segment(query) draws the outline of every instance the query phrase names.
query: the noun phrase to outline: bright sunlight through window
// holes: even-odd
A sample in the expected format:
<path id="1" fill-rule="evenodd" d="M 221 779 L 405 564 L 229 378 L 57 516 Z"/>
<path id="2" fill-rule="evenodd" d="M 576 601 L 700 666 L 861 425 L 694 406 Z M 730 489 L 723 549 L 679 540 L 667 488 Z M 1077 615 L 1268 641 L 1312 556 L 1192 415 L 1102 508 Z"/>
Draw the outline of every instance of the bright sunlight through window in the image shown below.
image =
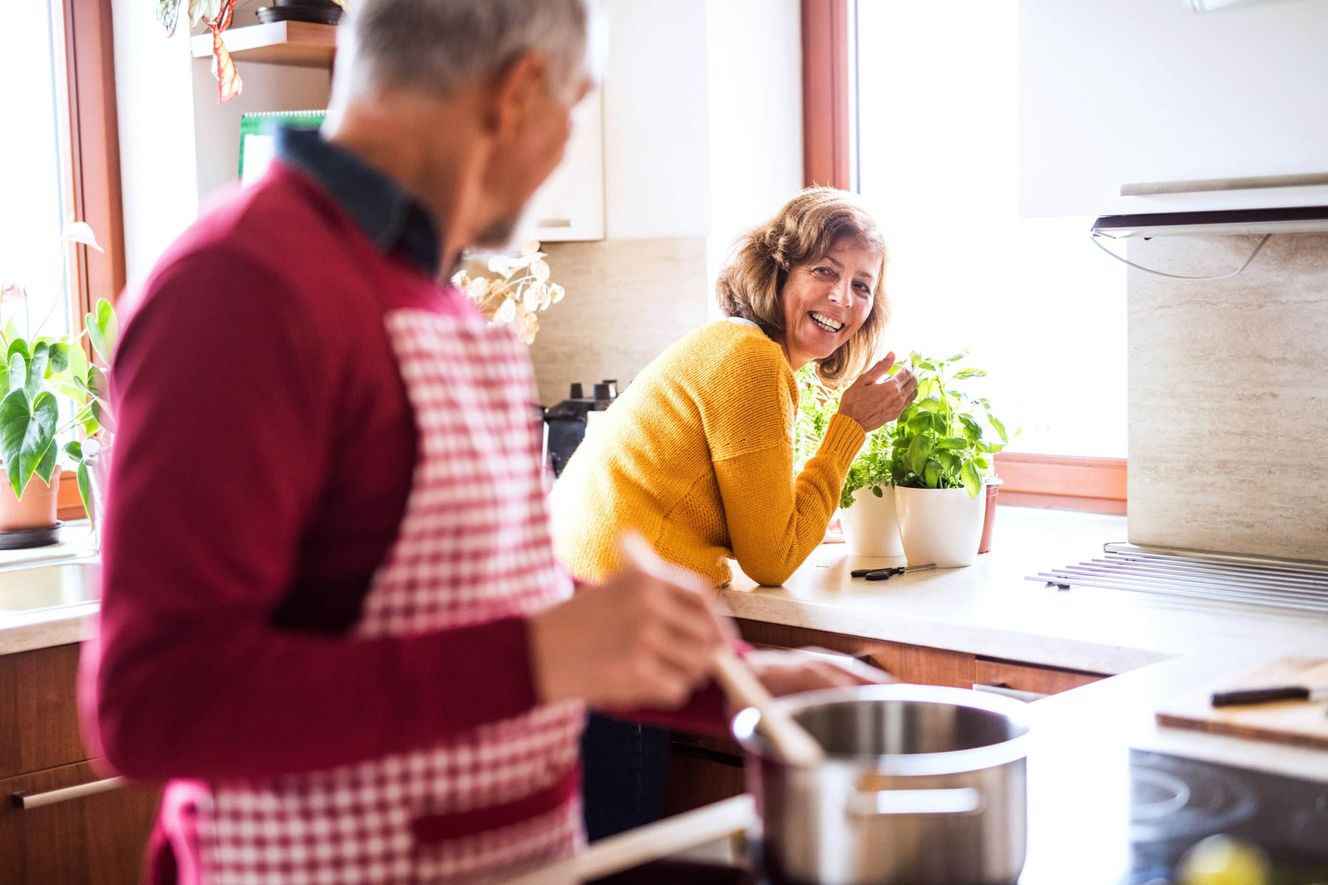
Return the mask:
<path id="1" fill-rule="evenodd" d="M 66 295 L 64 265 L 67 250 L 60 239 L 63 227 L 62 142 L 57 88 L 63 88 L 63 45 L 58 56 L 53 52 L 54 12 L 46 2 L 8 0 L 0 5 L 0 72 L 8 85 L 0 94 L 0 120 L 5 120 L 6 132 L 0 143 L 0 265 L 0 286 L 19 285 L 27 294 L 26 300 L 12 293 L 4 299 L 1 323 L 12 319 L 29 334 L 61 335 L 70 328 L 69 301 Z"/>
<path id="2" fill-rule="evenodd" d="M 1023 427 L 1010 451 L 1123 458 L 1126 453 L 1126 270 L 1090 244 L 1090 217 L 1021 219 L 1018 210 L 1018 82 L 1017 3 L 1009 2 L 916 3 L 899 0 L 860 0 L 857 7 L 859 187 L 884 227 L 891 255 L 887 283 L 894 310 L 887 342 L 902 356 L 911 350 L 942 357 L 969 348 L 972 364 L 989 370 L 984 391 L 1008 427 Z"/>

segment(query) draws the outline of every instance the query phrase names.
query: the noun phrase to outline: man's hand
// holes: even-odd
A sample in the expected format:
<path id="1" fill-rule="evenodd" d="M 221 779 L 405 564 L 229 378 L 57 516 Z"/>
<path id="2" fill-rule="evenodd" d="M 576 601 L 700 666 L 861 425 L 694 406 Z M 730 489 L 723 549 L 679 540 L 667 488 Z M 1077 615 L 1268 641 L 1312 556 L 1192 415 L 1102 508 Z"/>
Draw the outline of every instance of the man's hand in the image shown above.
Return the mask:
<path id="1" fill-rule="evenodd" d="M 772 695 L 779 696 L 827 688 L 881 684 L 895 681 L 886 671 L 850 659 L 844 663 L 808 652 L 795 650 L 760 650 L 746 653 L 743 658 Z"/>
<path id="2" fill-rule="evenodd" d="M 710 674 L 713 651 L 729 643 L 733 629 L 713 611 L 710 599 L 714 592 L 699 575 L 661 561 L 639 536 L 631 535 L 623 539 L 624 567 L 602 585 L 584 587 L 570 600 L 534 616 L 530 623 L 531 656 L 538 696 L 544 702 L 577 698 L 599 708 L 622 708 L 649 706 L 667 709 L 679 707 Z"/>

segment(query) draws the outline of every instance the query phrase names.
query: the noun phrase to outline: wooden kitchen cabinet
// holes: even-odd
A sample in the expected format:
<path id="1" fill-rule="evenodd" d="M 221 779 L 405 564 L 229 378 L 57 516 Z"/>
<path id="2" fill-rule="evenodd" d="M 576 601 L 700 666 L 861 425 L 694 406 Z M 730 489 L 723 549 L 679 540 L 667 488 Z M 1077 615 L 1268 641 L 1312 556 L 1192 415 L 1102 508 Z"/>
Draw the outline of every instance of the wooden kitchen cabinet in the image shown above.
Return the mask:
<path id="1" fill-rule="evenodd" d="M 79 646 L 72 644 L 0 656 L 0 881 L 7 883 L 102 883 L 131 885 L 141 880 L 143 855 L 160 794 L 157 788 L 130 786 L 64 800 L 34 808 L 21 808 L 12 800 L 16 793 L 29 796 L 100 781 L 80 738 L 76 686 Z"/>
<path id="2" fill-rule="evenodd" d="M 814 646 L 854 656 L 885 670 L 902 682 L 971 688 L 974 681 L 975 663 L 974 655 L 959 652 L 756 621 L 737 619 L 742 638 L 755 645 L 784 648 Z"/>
<path id="3" fill-rule="evenodd" d="M 34 808 L 19 808 L 9 798 L 20 791 L 30 796 L 96 781 L 100 778 L 90 762 L 82 762 L 0 780 L 0 795 L 5 799 L 0 807 L 0 881 L 18 883 L 86 883 L 90 885 L 133 885 L 141 880 L 144 851 L 158 802 L 157 790 L 139 787 L 126 787 Z"/>
<path id="4" fill-rule="evenodd" d="M 0 778 L 39 770 L 86 759 L 79 731 L 75 688 L 78 662 L 78 644 L 72 644 L 0 656 Z"/>
<path id="5" fill-rule="evenodd" d="M 1037 666 L 994 659 L 978 658 L 975 663 L 974 684 L 1007 688 L 1015 691 L 1046 695 L 1053 694 L 1079 687 L 1106 678 L 1104 674 Z"/>

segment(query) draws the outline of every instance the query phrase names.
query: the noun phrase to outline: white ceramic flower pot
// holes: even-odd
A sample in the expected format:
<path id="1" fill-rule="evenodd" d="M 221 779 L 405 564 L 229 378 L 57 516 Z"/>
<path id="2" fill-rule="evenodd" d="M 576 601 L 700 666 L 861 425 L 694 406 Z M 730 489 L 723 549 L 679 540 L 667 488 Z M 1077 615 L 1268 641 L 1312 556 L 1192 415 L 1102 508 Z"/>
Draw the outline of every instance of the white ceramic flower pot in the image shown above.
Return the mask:
<path id="1" fill-rule="evenodd" d="M 895 501 L 904 553 L 910 565 L 933 563 L 939 567 L 970 566 L 976 559 L 985 513 L 985 494 L 972 499 L 964 489 L 929 489 L 895 488 Z"/>
<path id="2" fill-rule="evenodd" d="M 878 497 L 866 488 L 858 490 L 850 507 L 840 512 L 846 542 L 850 555 L 864 557 L 897 557 L 905 555 L 901 542 L 893 489 L 883 488 L 883 495 Z"/>

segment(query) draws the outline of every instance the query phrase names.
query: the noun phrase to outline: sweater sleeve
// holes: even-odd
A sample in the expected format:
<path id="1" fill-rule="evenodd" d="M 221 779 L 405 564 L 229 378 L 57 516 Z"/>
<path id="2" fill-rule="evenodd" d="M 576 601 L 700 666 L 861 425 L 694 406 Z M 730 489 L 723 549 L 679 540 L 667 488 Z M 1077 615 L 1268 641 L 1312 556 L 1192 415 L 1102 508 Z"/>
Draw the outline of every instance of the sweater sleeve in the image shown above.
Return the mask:
<path id="1" fill-rule="evenodd" d="M 796 406 L 796 384 L 783 356 L 764 339 L 752 338 L 732 355 L 733 370 L 726 381 L 698 394 L 733 555 L 745 574 L 764 585 L 781 585 L 820 542 L 837 504 L 849 466 L 866 437 L 857 421 L 840 414 L 833 416 L 818 450 L 795 479 L 793 475 L 793 428 Z"/>
<path id="2" fill-rule="evenodd" d="M 118 422 L 105 533 L 99 636 L 85 647 L 82 688 L 90 740 L 116 771 L 139 778 L 266 776 L 332 767 L 406 749 L 528 709 L 535 703 L 524 618 L 512 618 L 430 633 L 371 639 L 277 628 L 273 616 L 297 567 L 304 528 L 325 489 L 326 459 L 319 456 L 336 431 L 337 379 L 310 317 L 283 294 L 283 278 L 238 256 L 201 253 L 178 259 L 150 283 L 150 297 L 126 325 L 113 370 L 113 398 Z"/>
<path id="3" fill-rule="evenodd" d="M 792 446 L 782 443 L 714 463 L 734 556 L 744 573 L 761 584 L 774 586 L 784 583 L 823 539 L 829 521 L 837 507 L 845 476 L 866 435 L 855 420 L 838 414 L 833 417 L 818 450 L 794 481 Z"/>

